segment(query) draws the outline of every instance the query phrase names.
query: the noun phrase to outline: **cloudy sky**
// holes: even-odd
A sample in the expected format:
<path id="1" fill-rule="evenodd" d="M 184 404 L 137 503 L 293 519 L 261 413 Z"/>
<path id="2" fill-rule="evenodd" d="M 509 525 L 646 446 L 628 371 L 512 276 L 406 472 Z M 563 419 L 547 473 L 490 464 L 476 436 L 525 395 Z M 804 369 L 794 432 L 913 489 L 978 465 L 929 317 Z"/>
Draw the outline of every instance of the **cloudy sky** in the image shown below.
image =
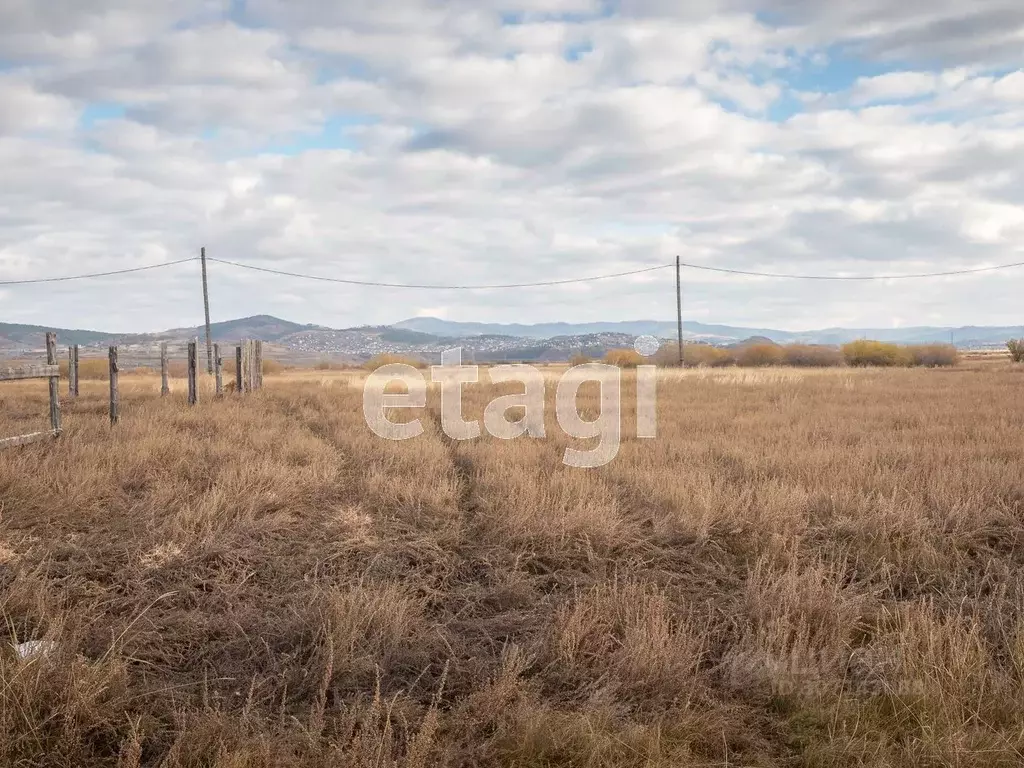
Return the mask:
<path id="1" fill-rule="evenodd" d="M 936 271 L 1024 261 L 1024 7 L 1019 0 L 449 0 L 1 0 L 0 5 L 0 282 L 148 265 L 193 256 L 203 244 L 211 256 L 277 269 L 368 281 L 477 284 L 554 280 L 640 269 L 674 260 L 739 269 L 857 275 Z M 541 289 L 469 292 L 361 288 L 272 276 L 211 263 L 211 301 L 214 320 L 261 313 L 335 326 L 393 322 L 416 314 L 485 321 L 672 319 L 675 309 L 673 274 L 668 269 L 631 278 Z M 686 319 L 798 329 L 835 325 L 1016 324 L 1024 322 L 1024 269 L 964 277 L 872 283 L 811 283 L 684 272 Z M 0 320 L 126 331 L 196 324 L 203 319 L 198 264 L 190 263 L 121 277 L 39 286 L 0 286 Z"/>

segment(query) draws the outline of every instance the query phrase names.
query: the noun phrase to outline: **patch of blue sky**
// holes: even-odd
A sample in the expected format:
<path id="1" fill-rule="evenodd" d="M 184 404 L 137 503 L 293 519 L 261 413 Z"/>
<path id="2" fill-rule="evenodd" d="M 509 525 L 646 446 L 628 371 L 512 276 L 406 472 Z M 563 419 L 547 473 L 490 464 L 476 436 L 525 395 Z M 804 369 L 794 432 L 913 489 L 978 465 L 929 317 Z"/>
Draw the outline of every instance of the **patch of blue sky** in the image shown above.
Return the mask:
<path id="1" fill-rule="evenodd" d="M 563 52 L 563 56 L 566 61 L 574 62 L 578 61 L 584 56 L 593 51 L 593 44 L 588 41 L 568 46 Z"/>
<path id="2" fill-rule="evenodd" d="M 94 128 L 97 124 L 110 120 L 122 118 L 126 115 L 126 109 L 123 105 L 115 103 L 98 102 L 88 104 L 79 117 L 79 128 L 86 130 Z"/>
<path id="3" fill-rule="evenodd" d="M 913 70 L 927 72 L 929 68 L 907 62 L 889 60 L 884 62 L 858 56 L 854 50 L 847 46 L 836 45 L 815 51 L 798 59 L 794 65 L 783 72 L 784 79 L 791 88 L 798 91 L 828 93 L 838 93 L 849 89 L 861 78 L 873 77 L 896 71 Z"/>
<path id="4" fill-rule="evenodd" d="M 308 151 L 319 150 L 347 150 L 354 151 L 359 149 L 359 142 L 352 129 L 375 124 L 379 121 L 372 115 L 351 114 L 331 116 L 318 130 L 293 135 L 287 139 L 273 142 L 263 146 L 257 151 L 261 154 L 297 155 Z"/>
<path id="5" fill-rule="evenodd" d="M 569 23 L 579 23 L 602 18 L 609 18 L 617 13 L 619 4 L 616 0 L 601 0 L 596 9 L 592 11 L 553 12 L 535 11 L 502 11 L 500 17 L 502 24 L 507 26 L 542 21 L 553 21 Z"/>
<path id="6" fill-rule="evenodd" d="M 321 60 L 317 62 L 315 77 L 315 84 L 322 85 L 341 79 L 369 79 L 372 73 L 365 61 L 351 56 L 330 56 L 329 61 Z"/>

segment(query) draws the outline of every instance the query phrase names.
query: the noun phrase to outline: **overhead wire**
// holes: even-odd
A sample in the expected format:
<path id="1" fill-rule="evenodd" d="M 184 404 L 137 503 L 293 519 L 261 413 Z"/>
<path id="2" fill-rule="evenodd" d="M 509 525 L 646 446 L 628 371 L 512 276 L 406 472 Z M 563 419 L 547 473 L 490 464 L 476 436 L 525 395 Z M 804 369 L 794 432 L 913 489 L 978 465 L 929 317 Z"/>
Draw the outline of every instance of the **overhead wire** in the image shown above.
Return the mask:
<path id="1" fill-rule="evenodd" d="M 749 276 L 786 279 L 819 280 L 834 280 L 838 281 L 851 280 L 869 281 L 876 280 L 916 279 L 960 275 L 1002 270 L 1024 266 L 1024 262 L 1020 262 L 984 267 L 926 273 L 889 275 L 861 275 L 857 276 L 843 275 L 790 274 L 741 270 L 680 262 L 680 266 L 698 270 Z"/>
<path id="2" fill-rule="evenodd" d="M 197 256 L 190 256 L 186 259 L 179 259 L 175 261 L 165 261 L 158 264 L 147 264 L 143 266 L 135 266 L 124 269 L 114 269 L 104 272 L 92 272 L 88 274 L 72 274 L 64 275 L 59 278 L 33 278 L 29 280 L 0 280 L 0 286 L 28 286 L 40 283 L 64 283 L 74 280 L 88 280 L 92 278 L 107 278 L 115 274 L 127 274 L 131 272 L 141 272 L 147 269 L 160 269 L 166 266 L 173 266 L 177 264 L 182 264 L 187 261 L 198 261 Z"/>
<path id="3" fill-rule="evenodd" d="M 208 261 L 257 272 L 309 280 L 359 286 L 402 289 L 441 290 L 496 290 L 554 286 L 584 283 L 638 275 L 671 268 L 676 264 L 671 263 L 614 273 L 556 280 L 514 283 L 478 284 L 436 284 L 398 283 L 349 279 L 282 270 L 207 256 Z M 932 278 L 982 273 L 1024 267 L 1024 261 L 990 266 L 924 273 L 869 275 L 836 275 L 781 273 L 738 269 L 680 262 L 680 267 L 701 271 L 737 275 L 779 279 L 834 281 L 871 281 Z M 28 279 L 0 280 L 0 286 L 26 285 L 61 282 L 107 277 L 158 269 L 193 261 L 200 261 L 199 257 L 189 257 L 173 261 L 108 271 L 75 275 Z"/>
<path id="4" fill-rule="evenodd" d="M 240 268 L 277 275 L 327 282 L 360 286 L 408 289 L 461 290 L 482 290 L 505 289 L 552 286 L 595 281 L 641 274 L 669 268 L 675 264 L 666 264 L 616 273 L 568 279 L 519 283 L 464 285 L 394 283 L 375 281 L 366 281 L 313 275 L 256 266 L 207 256 L 207 260 Z"/>

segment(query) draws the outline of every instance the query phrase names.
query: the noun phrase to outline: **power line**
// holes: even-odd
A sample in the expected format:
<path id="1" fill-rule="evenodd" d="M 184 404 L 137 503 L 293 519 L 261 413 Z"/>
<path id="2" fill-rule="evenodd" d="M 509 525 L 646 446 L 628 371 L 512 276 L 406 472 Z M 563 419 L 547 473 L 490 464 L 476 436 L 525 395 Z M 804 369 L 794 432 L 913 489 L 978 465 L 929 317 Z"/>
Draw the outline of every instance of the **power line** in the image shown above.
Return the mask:
<path id="1" fill-rule="evenodd" d="M 473 285 L 412 284 L 365 281 L 321 276 L 262 267 L 207 256 L 207 260 L 243 269 L 277 275 L 319 281 L 369 287 L 438 290 L 479 290 L 541 287 L 583 283 L 643 274 L 673 267 L 672 263 L 616 273 L 559 280 L 518 283 Z M 1024 262 L 1020 262 L 984 267 L 926 273 L 885 275 L 866 275 L 850 276 L 761 272 L 679 262 L 680 266 L 692 269 L 720 273 L 781 279 L 843 281 L 863 281 L 915 279 L 973 274 L 1023 267 Z M 120 275 L 163 268 L 199 260 L 196 256 L 173 261 L 130 268 L 78 275 L 16 280 L 0 280 L 0 286 L 39 284 L 70 281 Z"/>
<path id="2" fill-rule="evenodd" d="M 913 279 L 962 275 L 1000 270 L 1024 266 L 1024 262 L 1013 263 L 994 266 L 928 273 L 891 275 L 837 276 L 827 275 L 789 274 L 749 271 L 692 264 L 681 261 L 681 266 L 698 270 L 740 275 L 787 279 L 819 280 L 858 281 Z"/>
<path id="3" fill-rule="evenodd" d="M 668 268 L 674 265 L 666 264 L 624 272 L 570 279 L 524 283 L 479 285 L 403 284 L 327 277 L 279 270 L 234 262 L 207 256 L 207 260 L 240 268 L 272 274 L 318 281 L 372 287 L 412 289 L 465 290 L 504 289 L 551 286 L 586 282 L 630 276 Z"/>
<path id="4" fill-rule="evenodd" d="M 0 280 L 0 286 L 11 285 L 21 285 L 60 282 L 111 276 L 157 269 L 196 260 L 195 256 L 183 259 L 168 262 L 118 270 L 79 275 L 18 280 Z"/>

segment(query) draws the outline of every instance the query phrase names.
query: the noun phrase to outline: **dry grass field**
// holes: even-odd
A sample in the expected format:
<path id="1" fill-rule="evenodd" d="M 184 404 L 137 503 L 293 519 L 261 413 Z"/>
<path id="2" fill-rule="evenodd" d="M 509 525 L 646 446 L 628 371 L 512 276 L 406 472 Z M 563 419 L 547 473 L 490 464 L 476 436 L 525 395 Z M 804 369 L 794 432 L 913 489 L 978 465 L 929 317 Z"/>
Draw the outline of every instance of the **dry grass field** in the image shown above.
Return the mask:
<path id="1" fill-rule="evenodd" d="M 121 425 L 108 426 L 104 381 L 82 381 L 83 397 L 64 405 L 65 434 L 59 441 L 0 452 L 0 766 L 522 766 L 985 766 L 1024 764 L 1024 367 L 1001 363 L 944 370 L 730 370 L 665 372 L 659 387 L 659 437 L 637 441 L 628 408 L 619 458 L 597 471 L 562 466 L 563 436 L 549 407 L 547 439 L 449 441 L 439 429 L 437 393 L 431 392 L 422 437 L 401 444 L 378 439 L 362 423 L 360 375 L 319 371 L 267 377 L 264 392 L 186 407 L 180 380 L 172 397 L 160 400 L 158 376 L 122 376 Z M 45 382 L 0 384 L 0 437 L 46 428 Z M 478 415 L 495 392 L 485 385 L 470 388 L 466 411 Z M 21 659 L 12 646 L 30 639 L 47 641 L 43 651 Z"/>

